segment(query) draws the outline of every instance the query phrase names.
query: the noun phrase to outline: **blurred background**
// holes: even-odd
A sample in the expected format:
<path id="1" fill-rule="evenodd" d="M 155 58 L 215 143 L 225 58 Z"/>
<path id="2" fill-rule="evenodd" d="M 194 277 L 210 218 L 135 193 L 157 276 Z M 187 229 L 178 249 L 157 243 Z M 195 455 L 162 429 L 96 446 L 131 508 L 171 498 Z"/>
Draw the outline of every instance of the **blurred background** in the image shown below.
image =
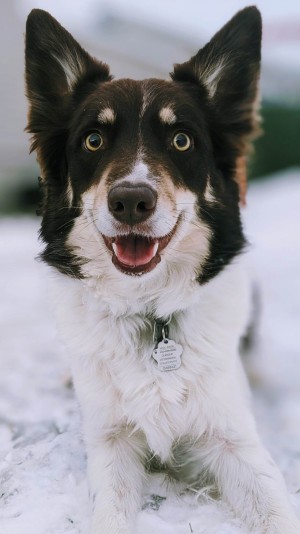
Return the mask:
<path id="1" fill-rule="evenodd" d="M 26 16 L 32 8 L 37 7 L 50 11 L 81 43 L 91 53 L 111 65 L 111 69 L 116 77 L 166 77 L 174 62 L 184 61 L 197 51 L 235 12 L 252 2 L 241 0 L 183 0 L 105 0 L 65 0 L 59 3 L 48 0 L 2 0 L 0 10 L 0 54 L 1 68 L 0 103 L 0 214 L 19 213 L 34 213 L 37 201 L 37 181 L 38 171 L 34 155 L 29 155 L 29 138 L 23 131 L 26 124 L 26 103 L 24 95 L 23 41 Z M 264 134 L 256 143 L 255 155 L 250 163 L 249 174 L 251 179 L 267 176 L 288 168 L 300 166 L 300 0 L 286 0 L 282 2 L 271 0 L 259 0 L 255 3 L 261 10 L 264 22 L 262 75 L 262 110 Z"/>

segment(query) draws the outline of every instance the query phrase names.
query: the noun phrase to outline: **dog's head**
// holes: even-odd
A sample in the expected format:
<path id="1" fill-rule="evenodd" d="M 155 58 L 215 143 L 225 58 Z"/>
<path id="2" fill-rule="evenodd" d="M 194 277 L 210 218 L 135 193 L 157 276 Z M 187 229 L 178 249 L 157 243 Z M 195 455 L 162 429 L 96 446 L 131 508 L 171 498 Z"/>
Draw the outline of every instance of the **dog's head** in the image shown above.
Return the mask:
<path id="1" fill-rule="evenodd" d="M 202 283 L 214 276 L 242 250 L 244 243 L 239 211 L 239 202 L 245 199 L 245 163 L 249 142 L 257 130 L 257 86 L 259 74 L 261 31 L 261 20 L 257 8 L 249 7 L 240 12 L 214 36 L 212 40 L 186 63 L 176 65 L 169 81 L 150 79 L 139 81 L 127 79 L 113 80 L 107 65 L 91 58 L 59 23 L 44 11 L 34 9 L 28 17 L 26 40 L 26 82 L 30 107 L 28 129 L 33 135 L 32 149 L 37 151 L 43 192 L 41 235 L 47 246 L 41 257 L 66 275 L 77 277 L 143 278 L 169 276 L 174 269 L 179 273 L 185 268 Z"/>

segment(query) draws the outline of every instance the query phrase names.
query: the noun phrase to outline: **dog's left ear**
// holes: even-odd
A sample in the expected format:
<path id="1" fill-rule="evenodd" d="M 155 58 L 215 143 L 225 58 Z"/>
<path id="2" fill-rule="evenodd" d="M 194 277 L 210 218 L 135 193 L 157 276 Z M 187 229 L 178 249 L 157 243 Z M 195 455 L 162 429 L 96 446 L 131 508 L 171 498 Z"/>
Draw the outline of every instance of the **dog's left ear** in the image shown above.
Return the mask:
<path id="1" fill-rule="evenodd" d="M 174 71 L 171 75 L 174 81 L 196 83 L 204 86 L 215 118 L 215 129 L 216 145 L 223 144 L 225 138 L 227 146 L 234 154 L 234 174 L 239 186 L 241 203 L 245 203 L 246 183 L 246 158 L 251 140 L 258 132 L 259 123 L 257 90 L 260 67 L 260 57 L 262 26 L 260 12 L 253 6 L 244 9 L 236 14 L 212 39 L 209 43 L 187 62 L 175 65 Z M 226 157 L 224 145 L 224 162 Z"/>
<path id="2" fill-rule="evenodd" d="M 45 152 L 44 147 L 50 147 L 50 139 L 59 134 L 67 124 L 68 114 L 68 109 L 71 105 L 71 96 L 77 88 L 80 93 L 80 84 L 91 85 L 96 85 L 102 82 L 112 80 L 107 65 L 91 57 L 65 29 L 47 12 L 39 9 L 33 9 L 28 17 L 26 27 L 26 48 L 25 52 L 26 68 L 25 76 L 26 80 L 27 95 L 30 105 L 27 130 L 33 134 L 33 150 L 37 149 L 40 157 L 40 151 Z"/>

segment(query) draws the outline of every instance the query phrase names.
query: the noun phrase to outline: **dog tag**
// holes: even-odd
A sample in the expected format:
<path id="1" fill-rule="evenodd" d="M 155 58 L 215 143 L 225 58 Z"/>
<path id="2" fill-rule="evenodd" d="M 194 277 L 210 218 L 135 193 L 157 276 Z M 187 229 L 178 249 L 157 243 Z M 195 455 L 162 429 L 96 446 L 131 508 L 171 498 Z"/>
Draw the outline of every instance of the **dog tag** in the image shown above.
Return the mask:
<path id="1" fill-rule="evenodd" d="M 183 351 L 182 346 L 167 338 L 164 338 L 157 346 L 152 353 L 153 357 L 158 363 L 158 369 L 161 371 L 169 371 L 178 369 L 181 365 L 181 355 Z"/>

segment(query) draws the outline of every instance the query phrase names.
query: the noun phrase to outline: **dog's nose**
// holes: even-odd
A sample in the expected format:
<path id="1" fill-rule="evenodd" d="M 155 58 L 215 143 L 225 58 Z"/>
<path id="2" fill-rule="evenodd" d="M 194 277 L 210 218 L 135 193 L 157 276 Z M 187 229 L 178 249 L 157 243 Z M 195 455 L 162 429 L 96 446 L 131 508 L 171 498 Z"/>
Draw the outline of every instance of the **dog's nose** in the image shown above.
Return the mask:
<path id="1" fill-rule="evenodd" d="M 131 225 L 143 222 L 152 215 L 155 209 L 157 201 L 157 194 L 153 189 L 146 185 L 119 184 L 111 189 L 108 195 L 108 206 L 110 211 L 118 221 Z"/>

